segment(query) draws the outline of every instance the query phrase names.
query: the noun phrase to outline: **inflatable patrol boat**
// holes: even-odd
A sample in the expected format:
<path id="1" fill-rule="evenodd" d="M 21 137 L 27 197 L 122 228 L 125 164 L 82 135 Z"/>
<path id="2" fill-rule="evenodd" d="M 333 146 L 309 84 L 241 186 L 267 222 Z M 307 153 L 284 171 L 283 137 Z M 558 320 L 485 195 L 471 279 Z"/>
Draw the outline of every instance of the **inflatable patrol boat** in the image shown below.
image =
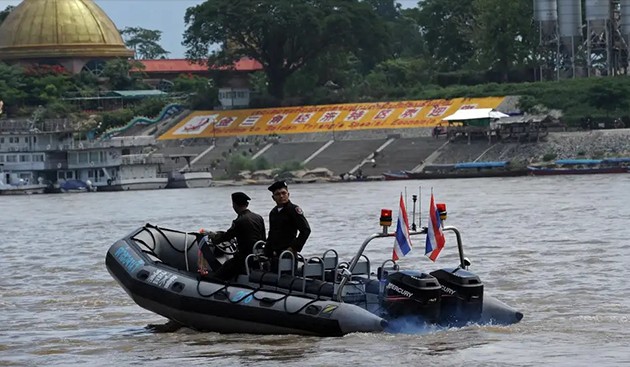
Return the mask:
<path id="1" fill-rule="evenodd" d="M 460 233 L 454 226 L 443 227 L 444 232 L 454 233 L 459 253 L 459 264 L 454 267 L 439 269 L 429 273 L 411 270 L 402 270 L 394 260 L 387 260 L 375 268 L 363 251 L 376 239 L 395 237 L 384 225 L 382 232 L 371 235 L 363 242 L 355 256 L 347 262 L 340 261 L 337 253 L 333 248 L 318 257 L 297 260 L 289 250 L 281 254 L 277 272 L 265 271 L 265 259 L 261 256 L 264 243 L 260 242 L 255 246 L 254 253 L 246 258 L 247 272 L 228 282 L 197 275 L 199 245 L 208 240 L 203 234 L 174 230 L 147 224 L 114 243 L 107 252 L 106 265 L 109 272 L 138 305 L 184 326 L 199 330 L 225 333 L 296 334 L 324 336 L 339 336 L 354 332 L 396 331 L 394 326 L 399 322 L 430 323 L 448 326 L 457 326 L 469 323 L 509 325 L 521 321 L 523 314 L 496 299 L 484 294 L 484 286 L 480 278 L 468 270 L 470 263 L 465 257 Z M 427 236 L 427 228 L 410 232 L 411 236 Z M 219 251 L 230 253 L 225 247 L 216 246 Z"/>

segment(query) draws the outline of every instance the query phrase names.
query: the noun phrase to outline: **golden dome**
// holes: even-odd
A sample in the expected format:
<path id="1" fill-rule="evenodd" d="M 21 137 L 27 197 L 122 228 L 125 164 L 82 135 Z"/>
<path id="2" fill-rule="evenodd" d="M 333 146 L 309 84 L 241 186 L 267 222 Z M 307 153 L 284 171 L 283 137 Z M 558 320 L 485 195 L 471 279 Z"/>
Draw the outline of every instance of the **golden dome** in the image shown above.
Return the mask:
<path id="1" fill-rule="evenodd" d="M 112 20 L 91 0 L 23 0 L 9 15 L 0 26 L 0 60 L 13 60 L 38 58 L 89 58 L 112 57 L 132 57 L 134 52 L 126 48 L 123 40 Z"/>

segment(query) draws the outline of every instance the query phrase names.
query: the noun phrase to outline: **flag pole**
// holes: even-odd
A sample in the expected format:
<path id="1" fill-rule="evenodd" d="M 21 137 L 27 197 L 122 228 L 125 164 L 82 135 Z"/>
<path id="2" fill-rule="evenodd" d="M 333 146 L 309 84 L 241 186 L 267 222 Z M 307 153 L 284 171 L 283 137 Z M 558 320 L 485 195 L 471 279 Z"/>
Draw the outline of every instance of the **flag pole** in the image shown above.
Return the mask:
<path id="1" fill-rule="evenodd" d="M 417 227 L 416 228 L 415 218 L 417 195 L 412 195 L 413 208 L 412 211 L 412 222 L 411 229 L 414 231 L 416 231 Z"/>
<path id="2" fill-rule="evenodd" d="M 418 199 L 419 197 L 418 206 L 418 227 L 421 228 L 422 228 L 421 223 L 421 186 L 419 186 L 418 189 Z"/>

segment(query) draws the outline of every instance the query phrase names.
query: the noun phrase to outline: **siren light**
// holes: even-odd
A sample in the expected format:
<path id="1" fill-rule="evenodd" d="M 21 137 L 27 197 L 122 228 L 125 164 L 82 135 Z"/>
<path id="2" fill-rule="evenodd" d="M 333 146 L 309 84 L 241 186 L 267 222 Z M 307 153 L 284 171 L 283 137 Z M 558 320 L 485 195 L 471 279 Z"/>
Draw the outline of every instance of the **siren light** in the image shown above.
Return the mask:
<path id="1" fill-rule="evenodd" d="M 380 221 L 380 225 L 384 227 L 388 227 L 391 226 L 392 222 L 392 210 L 388 209 L 383 209 L 381 210 Z"/>
<path id="2" fill-rule="evenodd" d="M 440 218 L 442 221 L 446 220 L 447 216 L 446 204 L 444 203 L 437 203 L 436 205 L 436 209 L 437 209 L 440 216 Z"/>

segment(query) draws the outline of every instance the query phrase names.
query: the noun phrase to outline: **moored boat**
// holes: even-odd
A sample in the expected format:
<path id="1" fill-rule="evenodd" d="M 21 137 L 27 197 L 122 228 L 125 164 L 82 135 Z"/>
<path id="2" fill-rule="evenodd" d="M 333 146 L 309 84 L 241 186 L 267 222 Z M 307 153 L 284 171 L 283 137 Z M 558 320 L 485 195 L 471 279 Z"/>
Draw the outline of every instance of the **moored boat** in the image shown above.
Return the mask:
<path id="1" fill-rule="evenodd" d="M 436 179 L 459 178 L 499 177 L 508 177 L 525 176 L 528 171 L 523 167 L 515 167 L 508 161 L 498 161 L 494 162 L 466 162 L 450 164 L 435 164 L 425 165 L 421 172 L 409 171 L 404 171 L 400 173 L 384 173 L 385 180 L 404 179 Z"/>
<path id="2" fill-rule="evenodd" d="M 535 176 L 544 175 L 568 175 L 591 174 L 600 174 L 627 173 L 630 163 L 630 158 L 608 158 L 604 159 L 570 159 L 556 160 L 555 162 L 539 165 L 531 165 L 527 167 L 528 173 Z"/>
<path id="3" fill-rule="evenodd" d="M 386 259 L 376 270 L 364 252 L 372 240 L 395 237 L 383 226 L 383 232 L 370 235 L 361 245 L 356 255 L 346 262 L 340 261 L 335 249 L 326 250 L 325 254 L 298 261 L 289 250 L 281 254 L 277 271 L 266 271 L 264 257 L 260 255 L 262 241 L 255 248 L 255 252 L 246 259 L 246 273 L 226 282 L 197 275 L 198 245 L 208 239 L 197 233 L 174 230 L 148 224 L 137 229 L 112 245 L 106 255 L 106 265 L 109 272 L 138 305 L 163 316 L 172 321 L 194 329 L 227 333 L 296 334 L 326 336 L 338 336 L 354 332 L 370 332 L 391 331 L 398 322 L 429 323 L 444 325 L 461 325 L 471 322 L 480 323 L 511 324 L 519 322 L 523 314 L 484 293 L 484 285 L 478 276 L 468 270 L 470 263 L 465 257 L 460 232 L 454 227 L 444 227 L 445 231 L 453 233 L 457 241 L 459 264 L 429 272 L 402 270 L 396 261 Z M 427 228 L 409 233 L 412 236 L 427 236 Z"/>
<path id="4" fill-rule="evenodd" d="M 3 170 L 2 164 L 0 164 L 0 195 L 8 195 L 37 194 L 44 193 L 47 186 L 41 182 L 35 183 L 31 183 L 29 178 L 25 179 L 20 177 L 17 173 L 8 172 Z"/>
<path id="5" fill-rule="evenodd" d="M 174 171 L 169 173 L 168 178 L 168 182 L 166 188 L 203 188 L 210 187 L 212 184 L 213 177 L 211 173 L 207 171 L 195 171 L 185 170 L 183 171 Z"/>

